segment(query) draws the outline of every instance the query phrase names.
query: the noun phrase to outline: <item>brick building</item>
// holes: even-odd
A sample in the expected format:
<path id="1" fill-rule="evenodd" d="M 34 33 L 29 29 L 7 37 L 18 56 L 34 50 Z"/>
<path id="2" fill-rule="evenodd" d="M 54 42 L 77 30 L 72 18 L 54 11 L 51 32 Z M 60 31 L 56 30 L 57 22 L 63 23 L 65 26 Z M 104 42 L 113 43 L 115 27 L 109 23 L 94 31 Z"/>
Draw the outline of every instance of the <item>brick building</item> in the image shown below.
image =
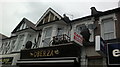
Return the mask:
<path id="1" fill-rule="evenodd" d="M 92 66 L 99 67 L 103 67 L 112 66 L 107 62 L 109 62 L 107 56 L 104 56 L 96 51 L 95 48 L 96 44 L 95 43 L 96 40 L 95 39 L 96 36 L 101 36 L 106 43 L 119 43 L 120 41 L 120 28 L 119 30 L 120 22 L 120 8 L 116 8 L 111 10 L 103 11 L 105 12 L 99 11 L 97 11 L 95 7 L 91 7 L 91 15 L 80 18 L 74 20 L 70 20 L 64 13 L 64 16 L 63 17 L 51 8 L 48 9 L 42 16 L 38 21 L 36 24 L 34 24 L 30 21 L 28 19 L 24 18 L 22 20 L 16 27 L 12 32 L 10 37 L 3 39 L 2 40 L 1 50 L 0 52 L 2 57 L 0 59 L 3 61 L 2 64 L 3 67 L 8 66 L 6 67 L 10 66 L 29 67 L 41 66 L 46 67 L 54 67 L 59 66 L 59 67 L 63 66 L 63 67 L 67 66 L 72 67 L 94 67 Z M 6 59 L 10 61 L 5 61 Z M 119 64 L 115 66 L 117 66 L 120 64 L 118 63 Z M 118 56 L 119 57 L 120 59 L 120 56 Z"/>

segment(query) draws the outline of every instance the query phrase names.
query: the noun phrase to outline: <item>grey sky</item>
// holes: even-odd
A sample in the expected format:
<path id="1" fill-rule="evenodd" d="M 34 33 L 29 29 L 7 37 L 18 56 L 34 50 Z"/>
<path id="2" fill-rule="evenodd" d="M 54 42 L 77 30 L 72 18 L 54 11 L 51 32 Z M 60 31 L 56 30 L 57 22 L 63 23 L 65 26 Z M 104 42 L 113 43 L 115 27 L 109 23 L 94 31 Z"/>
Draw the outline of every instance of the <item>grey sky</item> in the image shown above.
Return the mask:
<path id="1" fill-rule="evenodd" d="M 10 36 L 11 33 L 14 28 L 19 24 L 22 19 L 22 18 L 26 17 L 26 18 L 34 23 L 37 23 L 38 20 L 46 10 L 50 7 L 52 8 L 61 15 L 66 14 L 72 19 L 80 18 L 84 16 L 90 15 L 90 7 L 95 6 L 97 10 L 101 11 L 105 11 L 111 9 L 117 8 L 118 6 L 118 1 L 120 0 L 96 0 L 98 1 L 94 0 L 83 0 L 85 1 L 81 0 L 38 0 L 40 1 L 36 0 L 22 0 L 18 1 L 14 0 L 0 0 L 1 1 L 0 4 L 0 33 L 4 34 L 8 36 Z M 74 16 L 71 16 L 72 15 Z"/>

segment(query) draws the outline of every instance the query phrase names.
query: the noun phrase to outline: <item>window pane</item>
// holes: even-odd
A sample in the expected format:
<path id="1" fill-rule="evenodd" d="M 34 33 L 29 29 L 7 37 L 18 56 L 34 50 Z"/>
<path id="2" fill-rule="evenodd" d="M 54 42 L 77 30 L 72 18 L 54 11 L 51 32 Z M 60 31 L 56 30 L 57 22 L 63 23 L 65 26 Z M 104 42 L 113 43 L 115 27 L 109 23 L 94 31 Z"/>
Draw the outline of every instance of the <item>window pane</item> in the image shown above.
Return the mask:
<path id="1" fill-rule="evenodd" d="M 114 36 L 114 32 L 110 32 L 112 33 L 105 33 L 104 35 L 105 39 L 112 39 Z"/>
<path id="2" fill-rule="evenodd" d="M 50 38 L 45 38 L 47 39 L 44 39 L 43 43 L 43 47 L 48 47 L 50 42 Z"/>
<path id="3" fill-rule="evenodd" d="M 114 37 L 114 20 L 113 22 L 112 18 L 108 18 L 110 19 L 105 19 L 101 22 L 103 22 L 103 25 L 102 28 L 103 26 L 102 30 L 104 31 L 102 31 L 104 39 L 106 40 L 109 39 L 113 39 Z"/>
<path id="4" fill-rule="evenodd" d="M 45 31 L 45 37 L 50 37 L 52 33 L 52 27 L 48 28 L 46 28 Z"/>
<path id="5" fill-rule="evenodd" d="M 63 28 L 59 28 L 57 36 L 58 35 L 62 35 L 64 33 L 64 29 Z"/>
<path id="6" fill-rule="evenodd" d="M 17 51 L 21 50 L 21 48 L 23 44 L 24 35 L 21 35 L 19 38 L 18 45 L 15 47 L 17 47 L 16 50 L 19 50 Z"/>
<path id="7" fill-rule="evenodd" d="M 12 52 L 15 47 L 15 41 L 17 40 L 13 40 L 12 43 L 10 52 L 11 50 Z"/>
<path id="8" fill-rule="evenodd" d="M 49 45 L 51 38 L 52 31 L 52 27 L 48 27 L 50 28 L 46 28 L 45 31 L 45 36 L 43 42 L 43 47 L 45 47 L 49 46 Z"/>
<path id="9" fill-rule="evenodd" d="M 114 31 L 114 22 L 112 21 L 108 21 L 110 22 L 104 22 L 104 32 L 109 32 Z"/>

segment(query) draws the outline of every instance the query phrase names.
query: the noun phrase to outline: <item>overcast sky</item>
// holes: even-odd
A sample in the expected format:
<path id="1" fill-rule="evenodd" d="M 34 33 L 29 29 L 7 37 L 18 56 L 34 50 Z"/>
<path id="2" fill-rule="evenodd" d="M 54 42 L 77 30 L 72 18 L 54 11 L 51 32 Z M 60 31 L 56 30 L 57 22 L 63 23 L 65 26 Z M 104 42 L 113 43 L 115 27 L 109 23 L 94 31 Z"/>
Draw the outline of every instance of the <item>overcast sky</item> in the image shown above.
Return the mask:
<path id="1" fill-rule="evenodd" d="M 36 24 L 38 20 L 49 7 L 53 8 L 53 9 L 61 15 L 66 14 L 72 19 L 80 18 L 85 16 L 90 15 L 90 7 L 97 7 L 95 8 L 99 11 L 104 11 L 116 8 L 118 7 L 118 1 L 120 0 L 83 0 L 85 1 L 81 0 L 38 0 L 40 1 L 36 0 L 0 0 L 0 33 L 1 33 L 7 36 L 10 36 L 11 33 L 15 27 L 19 24 L 21 20 L 25 17 L 29 20 L 33 22 L 35 24 Z"/>

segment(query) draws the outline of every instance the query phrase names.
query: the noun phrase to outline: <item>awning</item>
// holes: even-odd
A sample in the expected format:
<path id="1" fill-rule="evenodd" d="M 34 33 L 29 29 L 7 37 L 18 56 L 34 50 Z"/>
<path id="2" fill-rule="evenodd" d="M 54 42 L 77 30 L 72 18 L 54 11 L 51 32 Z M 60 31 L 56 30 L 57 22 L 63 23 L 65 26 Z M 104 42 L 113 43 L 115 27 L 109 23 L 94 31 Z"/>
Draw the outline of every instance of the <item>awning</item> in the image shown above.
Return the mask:
<path id="1" fill-rule="evenodd" d="M 47 65 L 51 66 L 49 65 L 63 65 L 61 64 L 66 65 L 73 65 L 77 63 L 78 63 L 78 58 L 76 57 L 67 57 L 65 58 L 48 58 L 34 59 L 22 59 L 17 61 L 17 65 L 39 65 L 43 66 Z"/>

